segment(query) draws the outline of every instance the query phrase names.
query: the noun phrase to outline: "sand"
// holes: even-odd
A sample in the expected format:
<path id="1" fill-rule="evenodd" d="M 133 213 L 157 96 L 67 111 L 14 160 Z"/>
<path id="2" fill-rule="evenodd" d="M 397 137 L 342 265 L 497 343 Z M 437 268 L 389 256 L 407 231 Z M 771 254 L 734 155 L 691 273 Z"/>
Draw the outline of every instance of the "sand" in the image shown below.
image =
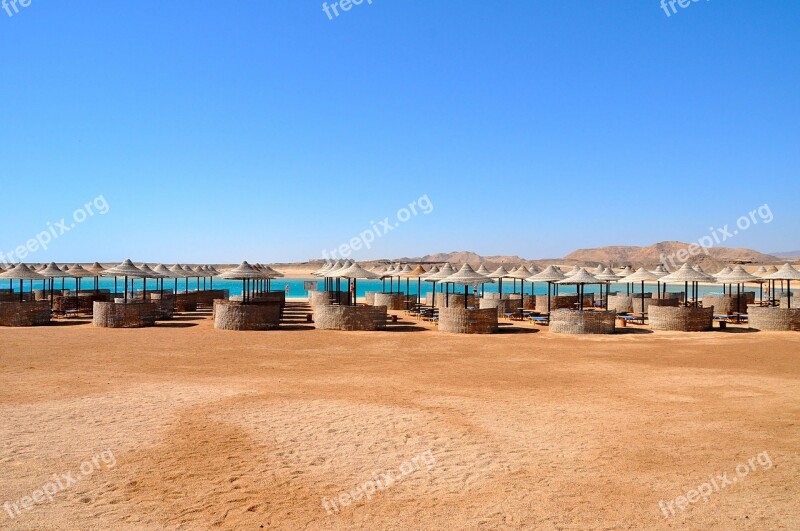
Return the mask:
<path id="1" fill-rule="evenodd" d="M 0 514 L 0 528 L 21 529 L 551 529 L 800 529 L 800 422 L 800 334 L 728 332 L 698 334 L 630 332 L 612 337 L 566 338 L 528 327 L 492 336 L 451 336 L 409 324 L 398 331 L 375 333 L 321 332 L 296 327 L 276 332 L 224 332 L 214 330 L 208 317 L 185 317 L 145 330 L 101 330 L 76 321 L 38 329 L 0 329 L 0 465 L 0 503 L 17 503 L 68 470 L 80 478 L 11 519 L 6 508 Z M 718 474 L 736 478 L 736 466 L 750 467 L 746 475 L 680 510 L 673 501 Z M 665 516 L 658 502 L 671 502 L 676 515 Z M 344 490 L 360 498 L 344 505 L 339 497 Z"/>

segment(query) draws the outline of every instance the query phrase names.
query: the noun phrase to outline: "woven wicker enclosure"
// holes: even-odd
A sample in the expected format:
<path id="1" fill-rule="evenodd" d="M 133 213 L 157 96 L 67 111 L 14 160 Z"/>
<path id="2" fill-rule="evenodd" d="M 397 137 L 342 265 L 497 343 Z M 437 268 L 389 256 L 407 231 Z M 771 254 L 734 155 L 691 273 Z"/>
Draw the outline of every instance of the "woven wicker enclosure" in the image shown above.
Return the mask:
<path id="1" fill-rule="evenodd" d="M 607 310 L 618 313 L 631 313 L 634 311 L 633 304 L 633 299 L 631 296 L 619 294 L 621 295 L 610 295 L 608 298 Z"/>
<path id="2" fill-rule="evenodd" d="M 329 305 L 337 301 L 337 291 L 308 291 L 308 297 L 310 306 L 313 308 L 320 305 Z M 345 291 L 339 291 L 340 299 L 340 304 L 345 305 L 349 304 L 349 293 Z"/>
<path id="3" fill-rule="evenodd" d="M 453 307 L 449 308 L 440 308 L 439 313 L 438 329 L 440 332 L 468 334 L 486 334 L 495 333 L 498 328 L 498 313 L 495 308 L 479 309 L 466 309 L 462 307 Z"/>
<path id="4" fill-rule="evenodd" d="M 649 313 L 649 325 L 653 330 L 676 331 L 694 332 L 701 331 L 707 331 L 712 329 L 713 321 L 714 307 L 706 308 L 685 307 L 651 306 Z"/>
<path id="5" fill-rule="evenodd" d="M 680 306 L 680 300 L 675 298 L 669 299 L 659 299 L 649 298 L 645 297 L 644 300 L 645 313 L 649 313 L 650 306 L 672 307 L 676 307 Z M 641 312 L 642 300 L 640 297 L 639 299 L 635 299 L 633 313 L 637 313 Z"/>
<path id="6" fill-rule="evenodd" d="M 0 326 L 17 327 L 40 326 L 49 324 L 51 315 L 49 302 L 43 301 L 19 302 L 18 300 L 13 302 L 0 302 Z"/>
<path id="7" fill-rule="evenodd" d="M 196 292 L 197 302 L 197 307 L 212 308 L 214 300 L 219 299 L 227 300 L 229 297 L 229 290 L 225 289 L 216 289 L 212 290 L 205 290 Z M 282 291 L 280 294 L 285 295 Z"/>
<path id="8" fill-rule="evenodd" d="M 579 311 L 564 309 L 559 309 L 551 312 L 550 319 L 550 331 L 554 333 L 576 335 L 603 334 L 613 334 L 615 331 L 615 320 L 616 314 L 612 312 Z"/>
<path id="9" fill-rule="evenodd" d="M 786 309 L 789 308 L 789 300 L 788 293 L 780 296 L 780 308 Z M 800 294 L 793 293 L 791 299 L 791 303 L 792 309 L 800 307 Z"/>
<path id="10" fill-rule="evenodd" d="M 536 302 L 535 296 L 527 295 L 527 293 L 524 297 L 524 305 L 523 305 L 526 310 L 534 310 Z M 503 300 L 509 299 L 518 301 L 515 307 L 515 311 L 519 306 L 520 294 L 503 294 Z M 481 299 L 490 300 L 496 300 L 500 299 L 499 293 L 484 293 Z"/>
<path id="11" fill-rule="evenodd" d="M 76 299 L 74 295 L 60 296 L 53 296 L 53 310 L 57 312 L 64 312 L 68 310 L 77 310 L 81 313 L 91 314 L 93 311 L 93 303 L 97 301 L 104 302 L 110 302 L 113 300 L 111 292 L 103 293 L 81 295 Z"/>
<path id="12" fill-rule="evenodd" d="M 520 300 L 518 297 L 514 299 L 493 299 L 481 298 L 479 302 L 480 306 L 480 309 L 497 308 L 498 318 L 503 317 L 505 313 L 519 313 L 519 309 Z"/>
<path id="13" fill-rule="evenodd" d="M 6 291 L 1 293 L 0 294 L 0 302 L 19 302 L 20 297 L 18 293 Z M 23 301 L 29 301 L 36 300 L 34 295 L 29 292 L 23 292 Z"/>
<path id="14" fill-rule="evenodd" d="M 559 309 L 572 309 L 578 301 L 578 295 L 560 295 L 551 297 L 549 311 L 548 308 L 548 299 L 547 295 L 537 295 L 536 298 L 535 308 L 540 312 L 545 313 Z"/>
<path id="15" fill-rule="evenodd" d="M 793 309 L 770 307 L 750 307 L 751 312 L 748 317 L 748 326 L 752 329 L 767 331 L 800 331 L 800 308 L 791 308 Z"/>
<path id="16" fill-rule="evenodd" d="M 155 324 L 157 313 L 157 305 L 147 302 L 132 302 L 126 303 L 104 302 L 96 301 L 93 305 L 93 325 L 97 327 L 112 328 L 138 328 L 152 326 Z"/>
<path id="17" fill-rule="evenodd" d="M 174 308 L 175 300 L 173 292 L 164 292 L 163 294 L 159 292 L 148 292 L 148 301 L 152 303 L 156 306 L 156 312 L 157 320 L 164 320 L 171 319 L 174 314 Z"/>
<path id="18" fill-rule="evenodd" d="M 188 293 L 179 293 L 175 295 L 175 311 L 180 312 L 193 312 L 197 311 L 197 292 L 190 292 Z"/>
<path id="19" fill-rule="evenodd" d="M 236 330 L 241 331 L 246 330 L 253 331 L 278 329 L 281 318 L 281 306 L 279 302 L 271 301 L 244 304 L 238 301 L 215 299 L 213 305 L 214 327 L 221 330 Z"/>
<path id="20" fill-rule="evenodd" d="M 438 308 L 444 308 L 448 307 L 448 302 L 450 308 L 459 308 L 464 309 L 464 294 L 450 293 L 448 298 L 445 293 L 436 293 L 436 302 L 435 306 Z M 472 307 L 477 307 L 479 303 L 479 299 L 473 295 L 468 295 L 467 306 Z"/>
<path id="21" fill-rule="evenodd" d="M 389 310 L 403 310 L 407 308 L 406 300 L 410 299 L 411 302 L 408 303 L 408 308 L 416 304 L 417 299 L 417 295 L 409 295 L 394 293 L 374 293 L 374 301 L 373 305 L 377 307 L 385 306 Z"/>
<path id="22" fill-rule="evenodd" d="M 707 307 L 711 306 L 715 307 L 717 313 L 727 315 L 736 312 L 737 300 L 736 295 L 707 295 L 702 298 L 702 303 L 703 307 Z M 755 302 L 755 292 L 741 292 L 741 304 L 738 313 L 747 313 L 748 309 L 747 305 Z"/>
<path id="23" fill-rule="evenodd" d="M 314 326 L 318 330 L 370 331 L 385 330 L 387 321 L 387 306 L 335 306 L 331 305 L 325 306 L 320 305 L 314 309 Z"/>

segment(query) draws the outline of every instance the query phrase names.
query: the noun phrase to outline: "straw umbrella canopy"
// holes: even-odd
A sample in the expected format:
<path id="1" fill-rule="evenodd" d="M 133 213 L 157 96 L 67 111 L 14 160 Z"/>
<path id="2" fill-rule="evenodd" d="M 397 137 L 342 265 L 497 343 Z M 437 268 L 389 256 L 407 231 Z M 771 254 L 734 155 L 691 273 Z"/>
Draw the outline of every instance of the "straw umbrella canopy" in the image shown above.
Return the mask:
<path id="1" fill-rule="evenodd" d="M 464 285 L 464 308 L 468 308 L 468 286 L 472 285 L 488 283 L 493 283 L 494 279 L 478 273 L 472 268 L 469 264 L 465 263 L 460 270 L 452 274 L 444 280 L 445 281 Z"/>
<path id="2" fill-rule="evenodd" d="M 242 294 L 243 304 L 247 304 L 249 300 L 248 286 L 251 281 L 264 278 L 264 273 L 258 271 L 250 265 L 247 261 L 243 261 L 240 265 L 235 268 L 226 271 L 220 274 L 220 278 L 231 280 L 242 280 Z"/>
<path id="3" fill-rule="evenodd" d="M 213 283 L 214 277 L 218 276 L 221 273 L 212 265 L 208 264 L 204 266 L 204 268 L 207 276 L 209 280 L 209 289 L 213 290 Z"/>
<path id="4" fill-rule="evenodd" d="M 487 276 L 489 276 L 491 273 L 486 267 L 484 263 L 481 263 L 479 267 L 476 271 L 478 273 Z"/>
<path id="5" fill-rule="evenodd" d="M 738 265 L 724 276 L 717 275 L 717 280 L 725 283 L 737 285 L 737 322 L 739 319 L 739 315 L 741 312 L 741 289 L 743 284 L 750 282 L 761 281 L 761 279 L 747 272 L 741 265 Z"/>
<path id="6" fill-rule="evenodd" d="M 569 271 L 563 274 L 568 278 L 576 274 L 582 269 L 585 269 L 576 265 Z"/>
<path id="7" fill-rule="evenodd" d="M 766 273 L 763 277 L 768 281 L 768 290 L 770 293 L 769 297 L 771 301 L 775 301 L 776 297 L 775 293 L 776 285 L 776 281 L 772 279 L 768 279 L 767 276 L 778 271 L 778 268 L 774 265 L 767 267 L 766 268 Z M 783 282 L 781 280 L 781 285 Z"/>
<path id="8" fill-rule="evenodd" d="M 791 286 L 791 281 L 800 281 L 800 273 L 792 266 L 788 262 L 777 271 L 766 276 L 765 278 L 771 280 L 783 280 L 787 281 L 788 303 L 788 308 L 791 308 L 791 301 L 792 297 Z"/>
<path id="9" fill-rule="evenodd" d="M 407 282 L 407 292 L 409 291 L 408 286 L 409 279 L 416 278 L 418 282 L 417 299 L 417 304 L 421 306 L 421 278 L 428 273 L 422 265 L 418 265 L 410 271 L 403 274 Z M 408 303 L 406 306 L 408 307 Z"/>
<path id="10" fill-rule="evenodd" d="M 337 272 L 348 268 L 353 265 L 353 261 L 348 259 L 342 262 L 337 261 L 338 267 L 336 265 L 327 272 L 326 276 L 331 279 L 336 279 L 336 285 L 335 290 L 337 294 L 337 302 L 341 303 L 340 277 L 335 276 Z"/>
<path id="11" fill-rule="evenodd" d="M 600 284 L 601 298 L 601 307 L 606 308 L 608 307 L 608 297 L 610 289 L 610 284 L 623 278 L 613 272 L 610 267 L 606 267 L 601 273 L 594 275 L 598 280 L 605 282 L 606 286 L 606 294 L 605 301 L 603 301 L 603 295 L 602 284 Z"/>
<path id="12" fill-rule="evenodd" d="M 332 266 L 332 262 L 328 260 L 326 260 L 322 266 L 323 267 L 321 267 L 315 271 L 311 272 L 312 277 L 313 276 L 323 276 L 326 271 Z"/>
<path id="13" fill-rule="evenodd" d="M 102 265 L 95 261 L 93 264 L 85 269 L 90 272 L 94 273 L 94 290 L 96 293 L 99 289 L 99 278 L 102 274 L 105 269 Z"/>
<path id="14" fill-rule="evenodd" d="M 174 279 L 177 284 L 177 277 L 176 273 L 172 271 L 163 264 L 158 264 L 151 270 L 159 275 L 159 280 L 160 290 L 163 297 L 163 289 L 164 279 Z"/>
<path id="15" fill-rule="evenodd" d="M 92 272 L 85 269 L 79 264 L 76 264 L 69 268 L 68 276 L 75 279 L 76 288 L 75 297 L 75 309 L 77 310 L 79 307 L 79 296 L 81 285 L 81 279 L 87 277 L 92 277 L 96 274 Z"/>
<path id="16" fill-rule="evenodd" d="M 174 290 L 176 296 L 178 293 L 178 279 L 182 278 L 187 279 L 187 274 L 184 270 L 181 264 L 177 263 L 167 269 L 171 272 L 171 276 L 169 278 L 174 278 Z M 188 291 L 188 279 L 186 282 L 186 291 Z"/>
<path id="17" fill-rule="evenodd" d="M 723 294 L 726 294 L 726 282 L 723 282 L 722 278 L 731 273 L 734 270 L 730 266 L 726 266 L 721 270 L 717 273 L 713 275 L 717 281 L 723 285 Z"/>
<path id="18" fill-rule="evenodd" d="M 494 280 L 498 280 L 498 291 L 501 300 L 502 298 L 502 284 L 503 278 L 508 278 L 510 273 L 501 265 L 493 272 L 485 276 Z"/>
<path id="19" fill-rule="evenodd" d="M 365 269 L 355 261 L 350 267 L 341 270 L 336 273 L 337 278 L 347 278 L 348 280 L 352 279 L 353 283 L 353 291 L 352 304 L 354 307 L 357 303 L 357 279 L 375 280 L 380 279 L 379 275 Z"/>
<path id="20" fill-rule="evenodd" d="M 655 276 L 657 281 L 658 297 L 660 298 L 662 297 L 661 286 L 662 284 L 660 280 L 661 278 L 670 274 L 667 268 L 662 264 L 658 264 L 655 270 L 652 270 L 651 273 Z M 666 288 L 663 293 L 666 294 Z"/>
<path id="21" fill-rule="evenodd" d="M 43 269 L 38 272 L 42 277 L 49 279 L 50 289 L 50 295 L 51 307 L 52 309 L 54 288 L 53 286 L 55 278 L 63 278 L 67 275 L 53 262 L 52 262 Z"/>
<path id="22" fill-rule="evenodd" d="M 523 265 L 522 265 L 510 272 L 508 276 L 514 280 L 514 289 L 516 289 L 516 281 L 518 278 L 521 282 L 521 298 L 524 298 L 524 284 L 525 280 L 532 276 L 533 274 L 530 270 Z"/>
<path id="23" fill-rule="evenodd" d="M 397 264 L 389 264 L 386 268 L 382 274 L 382 279 L 388 278 L 390 282 L 390 289 L 389 293 L 393 293 L 393 277 L 399 274 L 401 270 L 400 266 Z M 399 290 L 399 281 L 398 283 L 398 292 Z"/>
<path id="24" fill-rule="evenodd" d="M 601 264 L 598 264 L 598 265 L 595 269 L 591 271 L 591 274 L 596 275 L 594 276 L 601 274 L 605 271 L 605 267 Z"/>
<path id="25" fill-rule="evenodd" d="M 105 270 L 101 275 L 105 276 L 124 277 L 125 284 L 124 289 L 124 299 L 127 303 L 128 295 L 128 279 L 143 278 L 141 270 L 134 265 L 130 259 L 126 259 L 125 261 L 118 265 Z M 115 283 L 115 293 L 116 291 L 116 281 Z"/>
<path id="26" fill-rule="evenodd" d="M 446 283 L 446 279 L 457 271 L 448 263 L 446 263 L 435 272 L 431 271 L 423 278 L 427 282 L 432 282 L 433 286 L 433 295 L 431 308 L 435 310 L 435 305 L 436 283 L 439 282 Z M 449 298 L 445 300 L 448 305 L 449 303 Z"/>
<path id="27" fill-rule="evenodd" d="M 197 277 L 197 291 L 200 291 L 199 286 L 199 278 L 198 273 L 194 270 L 188 265 L 182 265 L 182 269 L 185 274 L 185 290 L 188 294 L 188 282 L 189 278 Z"/>
<path id="28" fill-rule="evenodd" d="M 645 281 L 657 280 L 659 278 L 653 272 L 649 271 L 643 267 L 641 267 L 635 272 L 625 277 L 625 281 L 630 283 L 641 282 L 641 301 L 642 319 L 644 319 L 645 310 L 644 295 L 644 287 Z"/>
<path id="29" fill-rule="evenodd" d="M 550 314 L 551 293 L 552 285 L 567 278 L 560 270 L 557 266 L 550 265 L 541 272 L 531 276 L 527 280 L 532 283 L 539 281 L 547 282 L 548 288 L 548 298 L 547 313 Z"/>
<path id="30" fill-rule="evenodd" d="M 20 302 L 23 302 L 23 280 L 43 280 L 47 278 L 38 273 L 30 270 L 25 264 L 20 263 L 12 268 L 0 274 L 0 278 L 4 278 L 14 280 L 19 280 L 20 293 L 19 298 Z"/>
<path id="31" fill-rule="evenodd" d="M 703 282 L 715 282 L 714 278 L 701 271 L 697 271 L 691 267 L 688 263 L 684 263 L 679 269 L 661 278 L 660 281 L 665 284 L 675 282 L 685 282 L 685 302 L 688 307 L 689 303 L 689 294 L 688 285 L 691 281 L 693 290 L 694 305 L 697 306 L 697 288 L 696 283 Z"/>
<path id="32" fill-rule="evenodd" d="M 142 270 L 144 281 L 144 298 L 146 301 L 146 295 L 147 291 L 146 286 L 146 279 L 150 278 L 156 280 L 156 286 L 160 285 L 158 281 L 164 278 L 163 274 L 152 269 L 148 264 L 144 263 L 138 267 Z"/>
<path id="33" fill-rule="evenodd" d="M 579 311 L 583 311 L 584 291 L 585 284 L 601 284 L 601 281 L 589 273 L 582 266 L 573 275 L 558 281 L 558 284 L 572 285 L 576 285 L 576 289 L 578 296 L 578 307 Z"/>

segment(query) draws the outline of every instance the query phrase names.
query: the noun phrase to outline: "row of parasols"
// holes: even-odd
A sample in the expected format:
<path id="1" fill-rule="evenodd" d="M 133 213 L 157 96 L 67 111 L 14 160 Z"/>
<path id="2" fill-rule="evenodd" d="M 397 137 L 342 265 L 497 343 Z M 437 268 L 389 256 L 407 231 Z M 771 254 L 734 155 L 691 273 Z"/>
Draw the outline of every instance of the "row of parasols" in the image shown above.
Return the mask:
<path id="1" fill-rule="evenodd" d="M 348 260 L 328 263 L 313 275 L 325 278 L 325 289 L 333 292 L 334 286 L 339 293 L 340 280 L 344 279 L 355 284 L 358 279 L 374 280 L 381 279 L 390 283 L 390 293 L 394 292 L 393 282 L 396 277 L 399 293 L 401 279 L 406 278 L 406 294 L 411 279 L 417 279 L 417 293 L 420 293 L 420 282 L 432 282 L 434 293 L 438 282 L 448 290 L 450 285 L 464 285 L 464 303 L 467 308 L 468 287 L 499 282 L 499 291 L 502 298 L 502 279 L 513 279 L 516 294 L 516 279 L 521 281 L 521 295 L 524 295 L 524 282 L 546 282 L 548 286 L 548 309 L 552 293 L 558 294 L 558 285 L 575 285 L 579 301 L 583 301 L 585 285 L 599 285 L 601 298 L 605 286 L 607 299 L 610 283 L 625 283 L 630 291 L 630 286 L 640 283 L 643 294 L 645 282 L 657 282 L 659 298 L 666 290 L 667 284 L 684 284 L 686 305 L 690 305 L 689 288 L 691 284 L 693 305 L 697 305 L 699 285 L 703 283 L 723 284 L 732 294 L 732 286 L 737 285 L 737 296 L 741 296 L 742 286 L 749 283 L 761 284 L 763 301 L 763 285 L 768 284 L 768 292 L 775 293 L 776 282 L 785 282 L 790 294 L 789 307 L 791 307 L 791 282 L 800 280 L 800 272 L 787 263 L 782 268 L 761 266 L 754 274 L 749 273 L 740 265 L 725 268 L 715 275 L 704 272 L 700 266 L 684 264 L 676 271 L 670 272 L 662 264 L 652 271 L 642 267 L 635 271 L 629 266 L 615 273 L 610 267 L 599 265 L 589 273 L 586 268 L 575 266 L 571 271 L 563 272 L 558 266 L 552 265 L 540 272 L 533 272 L 523 265 L 510 271 L 501 266 L 491 273 L 483 264 L 476 271 L 467 263 L 457 270 L 447 262 L 441 268 L 436 264 L 428 271 L 421 265 L 412 268 L 409 264 L 378 265 L 369 271 L 357 263 Z M 642 297 L 642 313 L 644 313 L 644 297 Z M 581 302 L 579 309 L 584 309 Z"/>
<path id="2" fill-rule="evenodd" d="M 51 302 L 53 298 L 55 280 L 60 279 L 63 292 L 65 279 L 75 279 L 76 298 L 80 292 L 82 279 L 89 277 L 94 278 L 94 291 L 98 291 L 100 277 L 114 277 L 114 293 L 117 293 L 118 279 L 123 279 L 123 298 L 125 302 L 133 298 L 135 279 L 141 280 L 144 298 L 147 292 L 147 280 L 156 280 L 158 289 L 163 293 L 165 279 L 174 279 L 174 292 L 177 293 L 179 279 L 184 279 L 184 291 L 189 292 L 189 279 L 195 278 L 197 290 L 206 290 L 206 279 L 209 279 L 209 289 L 213 289 L 213 281 L 215 277 L 233 280 L 243 280 L 243 296 L 246 300 L 258 292 L 269 289 L 270 279 L 284 277 L 281 273 L 265 265 L 251 265 L 246 262 L 235 268 L 221 272 L 211 265 L 200 265 L 193 267 L 178 264 L 168 267 L 162 263 L 152 267 L 147 264 L 136 265 L 129 259 L 116 266 L 107 269 L 97 262 L 85 268 L 79 264 L 58 266 L 55 262 L 37 268 L 32 265 L 18 264 L 6 271 L 0 267 L 0 279 L 8 279 L 11 287 L 14 281 L 18 281 L 20 302 L 24 300 L 24 281 L 28 281 L 32 292 L 34 281 L 42 281 L 44 290 L 49 290 Z"/>

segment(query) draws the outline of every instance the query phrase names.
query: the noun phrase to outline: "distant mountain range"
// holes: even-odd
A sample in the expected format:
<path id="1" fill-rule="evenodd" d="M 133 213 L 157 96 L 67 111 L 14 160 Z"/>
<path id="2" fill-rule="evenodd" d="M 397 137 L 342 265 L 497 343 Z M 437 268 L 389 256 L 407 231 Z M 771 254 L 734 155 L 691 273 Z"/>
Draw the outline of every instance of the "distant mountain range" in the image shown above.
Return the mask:
<path id="1" fill-rule="evenodd" d="M 463 264 L 467 263 L 476 268 L 482 264 L 491 269 L 502 265 L 507 266 L 523 264 L 528 265 L 534 264 L 541 268 L 551 264 L 572 265 L 593 265 L 601 264 L 615 266 L 630 265 L 635 268 L 642 267 L 654 267 L 661 262 L 663 256 L 671 270 L 683 263 L 677 256 L 680 251 L 688 251 L 690 244 L 677 241 L 655 243 L 650 246 L 611 246 L 588 249 L 579 249 L 562 258 L 540 259 L 528 259 L 513 255 L 501 255 L 483 256 L 471 251 L 460 251 L 436 253 L 417 257 L 405 257 L 390 259 L 361 261 L 365 265 L 371 266 L 380 263 L 393 262 L 414 263 L 418 262 Z M 718 271 L 728 265 L 737 263 L 750 264 L 779 264 L 788 258 L 800 257 L 800 252 L 768 254 L 745 248 L 712 247 L 695 255 L 691 255 L 687 261 L 691 264 L 697 264 L 707 271 Z M 671 262 L 670 257 L 674 257 L 675 267 Z"/>
<path id="2" fill-rule="evenodd" d="M 671 267 L 672 256 L 677 266 L 683 262 L 676 255 L 689 249 L 690 244 L 677 241 L 667 241 L 645 247 L 631 246 L 613 246 L 590 249 L 581 249 L 567 255 L 565 259 L 587 262 L 610 263 L 617 265 L 629 264 L 635 267 L 656 265 L 662 261 L 662 257 L 666 257 L 666 261 Z M 698 264 L 705 269 L 712 270 L 717 267 L 721 268 L 733 263 L 773 263 L 780 260 L 776 257 L 745 248 L 710 247 L 686 260 L 692 264 Z"/>
<path id="3" fill-rule="evenodd" d="M 789 259 L 796 258 L 800 258 L 800 250 L 796 250 L 798 251 L 779 252 L 775 253 L 770 253 L 774 256 L 780 258 L 785 258 Z"/>

